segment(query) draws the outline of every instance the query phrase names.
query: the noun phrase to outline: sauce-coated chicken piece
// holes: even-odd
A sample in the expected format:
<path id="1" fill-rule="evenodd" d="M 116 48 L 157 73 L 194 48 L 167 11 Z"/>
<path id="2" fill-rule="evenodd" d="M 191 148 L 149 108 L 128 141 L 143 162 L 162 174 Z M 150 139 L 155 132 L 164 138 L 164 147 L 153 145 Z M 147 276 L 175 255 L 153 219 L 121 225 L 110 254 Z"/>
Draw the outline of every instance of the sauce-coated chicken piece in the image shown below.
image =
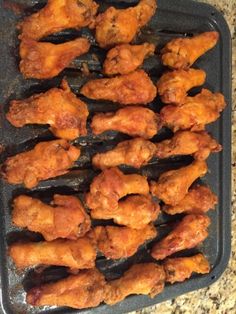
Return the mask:
<path id="1" fill-rule="evenodd" d="M 119 45 L 113 48 L 108 52 L 105 60 L 103 66 L 103 71 L 106 75 L 127 74 L 135 70 L 140 66 L 141 66 L 145 58 L 153 54 L 155 50 L 155 45 L 147 43 L 139 45 L 135 45 L 125 44 Z"/>
<path id="2" fill-rule="evenodd" d="M 214 31 L 210 32 L 205 32 L 201 34 L 195 36 L 191 38 L 179 38 L 171 40 L 161 51 L 162 55 L 162 61 L 164 65 L 174 69 L 184 69 L 188 68 L 201 56 L 209 50 L 215 46 L 218 41 L 219 37 L 219 33 Z"/>
<path id="3" fill-rule="evenodd" d="M 137 6 L 124 9 L 117 9 L 113 7 L 109 7 L 106 11 L 98 15 L 96 19 L 96 32 L 95 36 L 98 43 L 100 47 L 105 48 L 109 48 L 119 44 L 126 44 L 131 42 L 135 37 L 140 28 L 147 24 L 151 18 L 155 13 L 157 6 L 156 0 L 141 0 Z"/>
<path id="4" fill-rule="evenodd" d="M 157 182 L 152 181 L 150 185 L 150 189 L 152 194 L 162 200 L 166 204 L 171 205 L 175 205 L 179 204 L 181 200 L 185 197 L 188 192 L 189 188 L 196 179 L 205 175 L 208 169 L 205 161 L 195 161 L 189 165 L 175 170 L 172 170 L 162 173 Z"/>
<path id="5" fill-rule="evenodd" d="M 188 215 L 183 218 L 173 230 L 165 237 L 154 245 L 151 252 L 152 257 L 158 260 L 162 260 L 171 255 L 175 253 L 186 249 L 190 249 L 195 247 L 206 239 L 208 235 L 207 229 L 210 224 L 210 218 L 204 215 Z"/>
<path id="6" fill-rule="evenodd" d="M 65 266 L 75 270 L 78 269 L 87 269 L 95 267 L 96 252 L 96 248 L 94 240 L 90 235 L 81 238 L 74 240 L 62 239 L 58 239 L 48 242 L 44 241 L 40 242 L 16 243 L 9 246 L 9 254 L 13 260 L 17 268 L 25 268 L 31 266 L 44 265 Z"/>
<path id="7" fill-rule="evenodd" d="M 114 210 L 110 209 L 100 208 L 91 210 L 91 217 L 94 219 L 113 219 L 115 223 L 120 225 L 124 225 L 130 228 L 137 229 L 143 229 L 147 225 L 152 222 L 156 220 L 160 212 L 160 205 L 153 201 L 150 195 L 130 195 L 125 200 L 121 200 L 118 204 L 118 208 Z"/>
<path id="8" fill-rule="evenodd" d="M 92 120 L 91 126 L 92 130 L 95 135 L 100 134 L 106 131 L 112 130 L 124 133 L 134 137 L 141 137 L 145 139 L 149 139 L 153 137 L 161 129 L 162 125 L 159 115 L 151 110 L 147 108 L 139 107 L 129 107 L 123 108 L 115 112 L 101 113 L 95 115 Z"/>
<path id="9" fill-rule="evenodd" d="M 172 284 L 176 282 L 181 282 L 185 280 L 186 279 L 190 278 L 193 272 L 201 274 L 205 274 L 210 272 L 210 267 L 209 263 L 205 257 L 201 254 L 198 254 L 190 257 L 170 258 L 166 259 L 163 264 L 166 275 L 166 281 L 171 283 Z"/>
<path id="10" fill-rule="evenodd" d="M 38 40 L 46 36 L 60 31 L 64 29 L 75 28 L 79 28 L 87 26 L 93 27 L 95 22 L 95 17 L 98 7 L 98 6 L 94 1 L 90 0 L 48 0 L 48 1 L 45 7 L 36 13 L 30 16 L 25 18 L 19 25 L 21 32 L 19 39 L 30 38 L 36 40 Z"/>
<path id="11" fill-rule="evenodd" d="M 53 88 L 44 93 L 37 94 L 23 100 L 15 100 L 10 103 L 10 107 L 6 117 L 10 123 L 16 127 L 22 127 L 28 124 L 50 124 L 50 129 L 55 136 L 71 140 L 78 138 L 79 136 L 83 136 L 87 134 L 86 123 L 89 113 L 86 104 L 83 102 L 72 93 L 68 84 L 65 80 L 63 80 L 60 88 Z"/>
<path id="12" fill-rule="evenodd" d="M 79 158 L 80 154 L 80 149 L 75 147 L 71 145 L 65 140 L 53 140 L 55 141 L 44 142 L 38 143 L 33 149 L 16 155 L 12 157 L 7 158 L 2 167 L 2 174 L 5 180 L 6 180 L 11 184 L 24 184 L 28 188 L 32 188 L 36 186 L 40 181 L 55 177 L 67 173 L 69 168 L 73 167 L 74 162 Z"/>
<path id="13" fill-rule="evenodd" d="M 118 166 L 123 164 L 131 166 L 136 168 L 140 168 L 142 166 L 147 164 L 156 153 L 156 148 L 155 144 L 149 141 L 142 138 L 135 138 L 135 139 L 124 141 L 119 143 L 115 148 L 104 153 L 98 153 L 93 156 L 92 161 L 93 166 L 97 168 L 104 169 L 113 167 Z"/>
<path id="14" fill-rule="evenodd" d="M 138 70 L 131 73 L 111 78 L 104 78 L 92 80 L 89 81 L 82 87 L 81 92 L 83 95 L 91 99 L 100 100 L 108 100 L 113 102 L 117 102 L 123 105 L 145 105 L 153 101 L 156 96 L 156 88 L 146 72 L 142 70 Z"/>
<path id="15" fill-rule="evenodd" d="M 38 232 L 42 234 L 46 241 L 50 241 L 59 238 L 65 238 L 74 240 L 85 235 L 89 230 L 91 226 L 91 221 L 82 204 L 79 199 L 73 196 L 61 195 L 55 194 L 51 203 L 51 206 L 42 202 L 38 199 L 30 197 L 25 195 L 21 195 L 15 198 L 13 204 L 12 221 L 17 227 L 27 228 L 31 231 Z"/>
<path id="16" fill-rule="evenodd" d="M 210 209 L 214 209 L 215 205 L 218 203 L 218 199 L 216 195 L 212 192 L 210 188 L 206 186 L 196 185 L 189 190 L 185 197 L 181 200 L 179 204 L 173 206 L 169 205 L 164 205 L 162 209 L 162 210 L 168 214 L 173 215 L 182 213 L 195 214 L 203 214 L 210 210 Z"/>
<path id="17" fill-rule="evenodd" d="M 94 269 L 85 270 L 81 270 L 77 275 L 71 275 L 66 278 L 53 283 L 45 284 L 38 287 L 33 288 L 27 292 L 26 301 L 30 304 L 34 306 L 41 306 L 45 305 L 52 306 L 65 306 L 77 309 L 89 308 L 98 306 L 104 299 L 105 287 L 106 282 L 105 281 L 103 274 L 94 268 Z"/>
<path id="18" fill-rule="evenodd" d="M 118 208 L 118 203 L 119 199 L 129 194 L 138 194 L 147 195 L 149 192 L 149 188 L 147 178 L 143 176 L 135 174 L 126 175 L 121 172 L 118 168 L 111 168 L 105 170 L 94 178 L 90 186 L 90 192 L 86 196 L 86 202 L 89 208 L 93 210 L 94 209 L 114 210 Z"/>
<path id="19" fill-rule="evenodd" d="M 156 237 L 157 232 L 154 226 L 151 224 L 146 226 L 142 229 L 132 229 L 127 227 L 107 226 L 98 226 L 94 228 L 95 238 L 96 238 L 98 250 L 101 251 L 104 256 L 109 259 L 114 259 L 127 258 L 133 255 L 137 252 L 138 248 L 147 241 L 152 239 Z"/>
<path id="20" fill-rule="evenodd" d="M 125 299 L 128 295 L 135 294 L 140 294 L 147 295 L 152 298 L 163 291 L 165 283 L 165 273 L 163 267 L 154 263 L 143 263 L 141 264 L 136 264 L 132 266 L 118 279 L 111 281 L 107 283 L 106 288 L 105 303 L 111 305 L 115 304 Z"/>
<path id="21" fill-rule="evenodd" d="M 213 122 L 217 120 L 222 112 L 226 105 L 224 97 L 221 93 L 212 93 L 208 90 L 204 89 L 199 94 L 193 97 L 187 97 L 182 105 L 167 105 L 162 109 L 160 114 L 162 121 L 164 125 L 170 128 L 175 132 L 178 130 L 184 130 L 189 129 L 193 131 L 200 131 L 205 129 L 205 125 Z"/>
<path id="22" fill-rule="evenodd" d="M 21 42 L 20 47 L 20 55 L 21 59 L 20 64 L 20 70 L 24 77 L 25 78 L 48 79 L 52 78 L 56 76 L 63 70 L 77 57 L 88 52 L 90 47 L 89 41 L 85 38 L 79 38 L 74 40 L 67 42 L 59 44 L 55 44 L 47 42 L 38 42 L 31 39 L 25 39 Z"/>
<path id="23" fill-rule="evenodd" d="M 204 160 L 208 158 L 211 152 L 218 152 L 222 150 L 221 145 L 217 143 L 217 141 L 212 138 L 208 133 L 204 131 L 200 132 L 182 131 L 177 131 L 172 138 L 160 142 L 156 144 L 156 157 L 160 158 L 168 158 L 172 156 L 181 155 L 193 155 L 194 158 L 198 160 Z"/>
<path id="24" fill-rule="evenodd" d="M 169 104 L 174 104 L 178 105 L 184 103 L 187 93 L 191 88 L 205 84 L 204 83 L 206 78 L 206 74 L 203 70 L 191 69 L 183 70 L 179 69 L 181 70 L 170 71 L 163 74 L 157 83 L 157 89 L 158 93 L 161 97 L 162 102 Z"/>

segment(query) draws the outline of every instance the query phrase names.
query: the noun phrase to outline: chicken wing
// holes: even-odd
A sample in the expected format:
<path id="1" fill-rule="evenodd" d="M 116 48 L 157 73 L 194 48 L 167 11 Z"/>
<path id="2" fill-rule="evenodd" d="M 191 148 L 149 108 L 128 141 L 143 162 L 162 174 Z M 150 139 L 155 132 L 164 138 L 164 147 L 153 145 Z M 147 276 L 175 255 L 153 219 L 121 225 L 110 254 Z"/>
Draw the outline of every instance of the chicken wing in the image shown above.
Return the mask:
<path id="1" fill-rule="evenodd" d="M 89 51 L 90 45 L 89 41 L 85 38 L 79 38 L 72 41 L 60 44 L 55 44 L 47 42 L 38 42 L 31 39 L 25 39 L 21 42 L 20 47 L 20 55 L 21 59 L 20 64 L 20 70 L 24 77 L 25 78 L 48 79 L 52 78 L 56 76 L 63 70 L 77 57 Z"/>
<path id="2" fill-rule="evenodd" d="M 219 33 L 214 31 L 209 32 L 205 32 L 201 34 L 195 36 L 191 38 L 179 38 L 171 40 L 161 51 L 162 55 L 162 61 L 164 65 L 174 69 L 184 69 L 188 68 L 201 56 L 209 50 L 215 46 L 218 41 L 219 37 Z"/>
<path id="3" fill-rule="evenodd" d="M 86 196 L 86 202 L 89 208 L 93 210 L 101 209 L 102 210 L 114 210 L 118 208 L 118 203 L 119 199 L 129 194 L 140 194 L 147 195 L 149 192 L 149 188 L 147 178 L 140 175 L 135 174 L 127 175 L 123 174 L 118 168 L 111 168 L 105 170 L 97 176 L 95 177 L 90 186 L 90 192 Z"/>
<path id="4" fill-rule="evenodd" d="M 36 186 L 41 180 L 45 180 L 54 177 L 67 173 L 69 168 L 71 168 L 80 155 L 80 149 L 75 147 L 71 145 L 65 140 L 54 140 L 54 141 L 38 143 L 33 149 L 16 155 L 7 159 L 4 163 L 2 167 L 2 174 L 5 179 L 11 184 L 24 184 L 28 188 L 32 188 Z"/>
<path id="5" fill-rule="evenodd" d="M 150 185 L 150 189 L 152 194 L 160 199 L 165 203 L 169 205 L 176 205 L 180 203 L 182 199 L 186 196 L 189 188 L 196 179 L 205 175 L 208 169 L 205 161 L 194 161 L 193 163 L 187 166 L 175 170 L 171 170 L 163 173 L 159 178 L 157 182 L 152 181 Z"/>
<path id="6" fill-rule="evenodd" d="M 189 191 L 186 195 L 180 202 L 179 204 L 173 206 L 169 205 L 164 205 L 162 209 L 162 210 L 168 214 L 173 215 L 181 213 L 196 214 L 203 214 L 207 212 L 208 210 L 213 209 L 218 202 L 218 199 L 216 195 L 212 192 L 210 188 L 206 186 L 197 185 L 192 188 Z"/>
<path id="7" fill-rule="evenodd" d="M 25 195 L 21 195 L 14 199 L 12 217 L 12 221 L 17 227 L 27 228 L 31 231 L 40 232 L 48 242 L 57 238 L 65 238 L 73 240 L 85 235 L 89 230 L 91 226 L 91 221 L 79 199 L 73 196 L 59 195 L 55 194 L 51 206 L 44 203 L 37 199 Z"/>
<path id="8" fill-rule="evenodd" d="M 108 52 L 105 60 L 103 66 L 103 72 L 107 75 L 126 74 L 130 73 L 135 70 L 140 66 L 141 66 L 145 58 L 153 54 L 155 50 L 155 45 L 146 43 L 139 45 L 131 45 L 127 44 L 119 45 L 113 48 Z"/>
<path id="9" fill-rule="evenodd" d="M 97 242 L 97 246 L 98 248 L 106 258 L 115 259 L 126 258 L 131 256 L 135 254 L 140 246 L 148 240 L 153 239 L 157 234 L 155 227 L 151 224 L 146 226 L 142 229 L 132 229 L 127 227 L 107 226 L 98 226 L 94 228 L 95 237 Z"/>
<path id="10" fill-rule="evenodd" d="M 199 132 L 183 131 L 179 131 L 170 139 L 165 140 L 156 144 L 156 157 L 161 158 L 168 158 L 172 156 L 181 155 L 193 155 L 195 159 L 199 160 L 203 160 L 207 159 L 211 152 L 218 152 L 222 150 L 222 146 L 215 141 L 206 131 Z"/>
<path id="11" fill-rule="evenodd" d="M 177 104 L 175 105 L 183 104 L 187 95 L 187 91 L 194 87 L 199 86 L 204 84 L 206 78 L 206 74 L 203 70 L 191 69 L 183 70 L 179 69 L 181 70 L 177 70 L 164 73 L 160 79 L 157 83 L 157 89 L 158 93 L 161 97 L 162 103 L 173 104 Z"/>
<path id="12" fill-rule="evenodd" d="M 194 271 L 195 272 L 197 273 L 204 274 L 209 273 L 210 269 L 210 267 L 209 263 L 205 257 L 201 254 L 198 254 L 190 257 L 170 258 L 166 259 L 163 264 L 166 275 L 166 281 L 171 283 L 172 284 L 176 282 L 181 282 L 190 277 Z"/>
<path id="13" fill-rule="evenodd" d="M 113 219 L 115 223 L 126 226 L 133 229 L 142 229 L 151 222 L 156 220 L 160 212 L 160 208 L 159 204 L 155 203 L 149 195 L 132 195 L 123 200 L 118 203 L 118 208 L 114 210 L 101 208 L 91 210 L 91 217 L 95 219 Z"/>
<path id="14" fill-rule="evenodd" d="M 210 220 L 207 216 L 203 215 L 187 215 L 179 222 L 176 228 L 160 241 L 155 244 L 154 245 L 151 252 L 152 257 L 158 260 L 163 260 L 168 256 L 180 251 L 193 248 L 205 240 L 208 235 L 207 228 L 210 224 Z"/>
<path id="15" fill-rule="evenodd" d="M 164 125 L 170 128 L 175 132 L 178 130 L 183 130 L 190 129 L 193 131 L 199 131 L 204 130 L 206 124 L 212 123 L 218 119 L 220 115 L 220 112 L 222 112 L 226 105 L 225 100 L 223 95 L 219 93 L 211 93 L 209 90 L 203 89 L 201 93 L 193 97 L 187 97 L 182 105 L 177 106 L 173 105 L 167 105 L 162 109 L 160 114 L 162 121 Z"/>
<path id="16" fill-rule="evenodd" d="M 17 243 L 10 245 L 9 250 L 9 254 L 18 268 L 22 269 L 30 266 L 45 265 L 65 266 L 74 269 L 86 269 L 95 267 L 96 252 L 96 248 L 95 243 L 93 237 L 92 239 L 90 235 L 85 237 L 74 240 L 62 239 L 58 239 L 48 242 L 45 241 L 41 242 Z"/>
<path id="17" fill-rule="evenodd" d="M 120 109 L 116 112 L 102 113 L 97 114 L 93 117 L 91 125 L 92 130 L 95 135 L 100 134 L 106 131 L 112 130 L 124 133 L 134 137 L 138 137 L 139 136 L 145 139 L 149 139 L 153 137 L 161 129 L 162 125 L 159 115 L 151 110 L 147 108 L 139 107 L 129 107 Z"/>
<path id="18" fill-rule="evenodd" d="M 108 48 L 120 44 L 126 44 L 131 42 L 135 37 L 140 28 L 147 24 L 148 22 L 155 13 L 157 7 L 156 0 L 141 0 L 137 6 L 124 9 L 117 9 L 113 7 L 109 7 L 106 11 L 98 15 L 96 19 L 96 32 L 95 36 L 98 43 L 100 47 L 104 48 Z"/>
<path id="19" fill-rule="evenodd" d="M 154 263 L 144 263 L 140 264 L 136 264 L 130 267 L 124 274 L 121 278 L 109 282 L 106 286 L 105 303 L 111 305 L 115 304 L 125 299 L 128 295 L 135 294 L 139 294 L 148 295 L 152 298 L 163 291 L 165 283 L 165 273 L 162 266 L 158 265 Z"/>
<path id="20" fill-rule="evenodd" d="M 65 80 L 63 80 L 60 88 L 53 88 L 44 93 L 34 95 L 27 99 L 23 100 L 15 100 L 10 103 L 10 109 L 6 116 L 9 122 L 16 127 L 22 127 L 28 124 L 50 124 L 51 128 L 50 129 L 55 136 L 71 140 L 75 139 L 80 136 L 83 136 L 87 134 L 86 123 L 89 113 L 86 104 L 83 102 L 72 93 L 68 84 Z"/>
<path id="21" fill-rule="evenodd" d="M 87 26 L 93 27 L 95 22 L 95 16 L 97 12 L 98 6 L 94 1 L 90 0 L 48 0 L 47 5 L 42 9 L 38 12 L 30 16 L 25 18 L 19 25 L 21 32 L 19 38 L 21 39 L 30 38 L 36 40 L 38 40 L 46 36 L 60 31 L 64 29 L 75 28 L 79 28 Z"/>
<path id="22" fill-rule="evenodd" d="M 27 292 L 26 301 L 30 304 L 34 306 L 41 306 L 45 305 L 52 306 L 65 306 L 77 309 L 89 308 L 98 306 L 102 302 L 104 298 L 105 288 L 105 280 L 103 274 L 99 272 L 96 268 L 87 270 L 82 270 L 76 275 L 71 275 L 65 279 L 52 283 L 42 285 L 38 287 L 33 288 Z"/>
<path id="23" fill-rule="evenodd" d="M 97 168 L 104 169 L 113 167 L 118 166 L 123 164 L 138 168 L 148 163 L 149 160 L 155 155 L 156 151 L 156 147 L 153 143 L 142 138 L 135 138 L 135 139 L 124 141 L 120 143 L 113 149 L 104 153 L 98 153 L 93 156 L 92 161 L 93 166 Z"/>
<path id="24" fill-rule="evenodd" d="M 145 105 L 153 101 L 156 96 L 156 88 L 155 86 L 147 74 L 147 73 L 142 70 L 138 70 L 131 73 L 119 76 L 112 78 L 107 78 L 97 79 L 89 81 L 82 87 L 81 92 L 86 97 L 97 100 L 107 100 L 119 103 L 123 105 Z"/>

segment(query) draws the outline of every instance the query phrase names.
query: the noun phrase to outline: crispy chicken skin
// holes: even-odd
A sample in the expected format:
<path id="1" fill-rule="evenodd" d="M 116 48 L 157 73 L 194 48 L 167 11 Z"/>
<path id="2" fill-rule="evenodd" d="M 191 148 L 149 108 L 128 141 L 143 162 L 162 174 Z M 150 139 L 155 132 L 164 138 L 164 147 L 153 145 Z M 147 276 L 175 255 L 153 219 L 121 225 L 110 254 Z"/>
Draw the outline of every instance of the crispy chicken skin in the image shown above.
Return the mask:
<path id="1" fill-rule="evenodd" d="M 77 38 L 77 39 L 67 42 L 59 44 L 55 44 L 47 42 L 38 42 L 34 40 L 30 39 L 25 39 L 21 42 L 20 47 L 20 55 L 21 59 L 20 64 L 20 70 L 24 77 L 25 78 L 48 79 L 52 78 L 56 76 L 63 70 L 77 57 L 89 51 L 90 45 L 89 41 L 85 38 Z"/>
<path id="2" fill-rule="evenodd" d="M 121 278 L 109 282 L 106 286 L 105 303 L 111 305 L 115 304 L 123 300 L 129 295 L 134 294 L 138 294 L 149 295 L 149 297 L 153 297 L 162 292 L 164 288 L 165 282 L 165 273 L 162 266 L 158 265 L 154 263 L 144 263 L 140 264 L 136 264 L 132 266 L 125 272 Z"/>
<path id="3" fill-rule="evenodd" d="M 152 257 L 157 260 L 162 260 L 171 255 L 175 253 L 186 249 L 190 249 L 195 247 L 199 244 L 205 240 L 208 235 L 207 228 L 210 223 L 210 218 L 204 215 L 191 215 L 186 216 L 181 220 L 173 231 L 172 231 L 165 237 L 160 241 L 155 244 L 154 245 L 151 252 Z"/>
<path id="4" fill-rule="evenodd" d="M 113 102 L 117 102 L 123 105 L 145 105 L 153 101 L 156 96 L 156 88 L 155 86 L 147 74 L 147 73 L 142 70 L 138 70 L 131 73 L 119 76 L 112 78 L 104 78 L 92 80 L 89 81 L 82 87 L 81 92 L 86 97 L 97 100 L 108 100 Z"/>
<path id="5" fill-rule="evenodd" d="M 114 210 L 118 208 L 118 203 L 119 199 L 129 194 L 140 194 L 147 195 L 149 192 L 149 188 L 147 178 L 143 176 L 135 174 L 126 175 L 121 172 L 118 168 L 111 168 L 105 170 L 94 178 L 90 186 L 90 192 L 86 196 L 86 202 L 89 208 L 93 210 L 98 210 L 96 209 L 105 210 Z"/>
<path id="6" fill-rule="evenodd" d="M 193 155 L 194 158 L 198 160 L 204 160 L 208 158 L 211 152 L 218 152 L 222 150 L 221 145 L 217 143 L 217 141 L 212 138 L 206 131 L 199 132 L 183 131 L 179 131 L 170 139 L 165 140 L 156 144 L 156 157 L 160 158 L 160 159 L 178 155 Z"/>
<path id="7" fill-rule="evenodd" d="M 189 129 L 193 131 L 199 131 L 204 130 L 206 124 L 212 123 L 218 119 L 220 115 L 220 112 L 222 112 L 226 105 L 224 97 L 221 93 L 212 93 L 208 90 L 204 89 L 199 94 L 193 97 L 187 97 L 182 105 L 177 106 L 173 105 L 167 105 L 162 109 L 160 114 L 162 121 L 164 125 L 170 128 L 175 132 L 178 130 L 184 130 Z"/>
<path id="8" fill-rule="evenodd" d="M 148 23 L 151 18 L 154 14 L 157 7 L 156 0 L 141 0 L 137 6 L 124 9 L 117 9 L 113 7 L 109 7 L 106 11 L 98 15 L 96 19 L 96 32 L 95 36 L 98 43 L 100 47 L 105 48 L 109 48 L 119 44 L 126 44 L 131 42 L 141 27 Z"/>
<path id="9" fill-rule="evenodd" d="M 103 72 L 107 75 L 126 74 L 130 73 L 135 70 L 140 66 L 141 66 L 145 58 L 153 54 L 155 50 L 155 45 L 146 43 L 139 45 L 134 45 L 126 44 L 118 45 L 110 50 L 107 54 L 106 58 L 103 65 Z"/>
<path id="10" fill-rule="evenodd" d="M 114 210 L 101 208 L 91 210 L 91 217 L 95 219 L 113 219 L 116 224 L 123 225 L 133 229 L 142 229 L 151 222 L 156 220 L 160 212 L 160 205 L 153 201 L 150 195 L 132 195 L 123 200 L 118 203 L 118 208 Z"/>
<path id="11" fill-rule="evenodd" d="M 48 124 L 52 127 L 50 129 L 55 136 L 71 140 L 78 138 L 79 136 L 83 136 L 87 134 L 86 123 L 89 113 L 86 104 L 83 102 L 72 93 L 68 84 L 65 80 L 63 80 L 60 88 L 53 88 L 44 93 L 34 95 L 27 99 L 21 100 L 15 100 L 10 103 L 10 107 L 6 117 L 9 122 L 16 127 L 22 127 L 28 124 Z"/>
<path id="12" fill-rule="evenodd" d="M 104 153 L 98 153 L 92 157 L 92 165 L 96 168 L 104 169 L 113 167 L 118 166 L 123 164 L 131 166 L 135 168 L 139 168 L 144 165 L 146 165 L 156 152 L 156 146 L 151 142 L 142 138 L 137 138 L 121 142 L 113 149 Z"/>
<path id="13" fill-rule="evenodd" d="M 30 38 L 36 40 L 38 40 L 46 36 L 60 31 L 64 29 L 73 28 L 79 28 L 87 26 L 92 26 L 95 22 L 95 17 L 98 7 L 98 6 L 94 1 L 90 0 L 48 0 L 46 6 L 38 12 L 30 16 L 25 18 L 18 26 L 21 30 L 20 39 Z"/>
<path id="14" fill-rule="evenodd" d="M 171 40 L 161 51 L 162 55 L 162 61 L 164 65 L 169 67 L 173 69 L 184 69 L 188 68 L 201 56 L 209 50 L 213 48 L 216 44 L 219 38 L 219 33 L 214 31 L 210 32 L 206 32 L 195 36 L 191 38 L 179 38 Z"/>
<path id="15" fill-rule="evenodd" d="M 141 137 L 145 139 L 149 139 L 153 137 L 161 129 L 162 125 L 159 115 L 151 110 L 147 108 L 139 107 L 128 107 L 126 108 L 122 108 L 115 112 L 104 113 L 100 113 L 95 115 L 92 120 L 91 127 L 94 134 L 97 135 L 102 133 L 106 131 L 112 130 L 124 133 L 134 137 Z"/>
<path id="16" fill-rule="evenodd" d="M 51 206 L 44 203 L 37 199 L 25 195 L 21 195 L 14 199 L 12 217 L 12 221 L 16 226 L 29 229 L 30 231 L 39 232 L 43 235 L 46 241 L 50 241 L 59 238 L 65 238 L 74 240 L 85 235 L 89 230 L 91 226 L 91 221 L 79 199 L 73 196 L 59 195 L 55 194 L 52 201 Z"/>
<path id="17" fill-rule="evenodd" d="M 44 241 L 40 242 L 18 243 L 15 243 L 9 246 L 9 254 L 13 260 L 17 268 L 23 269 L 30 266 L 45 265 L 65 266 L 74 269 L 87 269 L 95 267 L 96 249 L 94 239 L 89 235 L 82 238 L 75 240 L 62 239 L 58 239 L 48 242 Z"/>
<path id="18" fill-rule="evenodd" d="M 98 226 L 94 228 L 95 237 L 97 242 L 97 246 L 104 256 L 109 259 L 117 259 L 130 257 L 136 253 L 140 245 L 144 244 L 148 240 L 153 239 L 157 234 L 155 227 L 151 224 L 146 226 L 142 229 L 132 229 L 127 227 L 107 226 Z"/>
<path id="19" fill-rule="evenodd" d="M 102 302 L 104 298 L 105 286 L 105 280 L 103 275 L 95 268 L 87 270 L 82 270 L 76 275 L 71 275 L 65 279 L 60 280 L 56 282 L 43 285 L 33 288 L 27 292 L 26 301 L 30 304 L 34 306 L 41 306 L 45 305 L 52 306 L 65 306 L 77 309 L 89 308 L 98 306 Z"/>
<path id="20" fill-rule="evenodd" d="M 162 209 L 162 210 L 168 214 L 173 215 L 182 213 L 195 214 L 203 214 L 207 212 L 208 210 L 213 209 L 218 202 L 218 199 L 216 195 L 212 192 L 210 188 L 206 186 L 196 185 L 189 190 L 185 197 L 181 200 L 179 204 L 173 206 L 169 205 L 164 205 Z"/>
<path id="21" fill-rule="evenodd" d="M 162 102 L 168 104 L 177 104 L 175 105 L 183 104 L 187 95 L 187 93 L 191 88 L 205 84 L 204 83 L 206 78 L 206 74 L 203 70 L 191 69 L 183 70 L 179 69 L 181 70 L 170 71 L 163 74 L 157 83 L 157 89 L 158 93 L 161 97 Z"/>
<path id="22" fill-rule="evenodd" d="M 172 205 L 176 205 L 180 203 L 182 199 L 186 196 L 189 188 L 196 179 L 205 175 L 208 169 L 205 161 L 195 161 L 189 165 L 175 170 L 171 170 L 163 173 L 159 178 L 157 182 L 152 181 L 150 184 L 150 189 L 152 194 L 162 200 L 165 204 Z"/>
<path id="23" fill-rule="evenodd" d="M 193 272 L 201 274 L 205 274 L 210 272 L 210 267 L 209 263 L 205 257 L 201 254 L 198 254 L 190 257 L 170 258 L 166 259 L 163 264 L 166 275 L 166 281 L 171 283 L 172 284 L 176 282 L 181 282 L 185 280 L 186 279 L 190 278 Z"/>
<path id="24" fill-rule="evenodd" d="M 67 173 L 69 168 L 71 168 L 80 155 L 80 149 L 75 147 L 71 145 L 65 140 L 54 140 L 54 141 L 38 143 L 33 149 L 16 155 L 12 157 L 7 158 L 2 167 L 2 174 L 5 180 L 6 180 L 11 184 L 24 184 L 28 189 L 35 187 L 41 180 L 45 180 L 51 178 Z"/>

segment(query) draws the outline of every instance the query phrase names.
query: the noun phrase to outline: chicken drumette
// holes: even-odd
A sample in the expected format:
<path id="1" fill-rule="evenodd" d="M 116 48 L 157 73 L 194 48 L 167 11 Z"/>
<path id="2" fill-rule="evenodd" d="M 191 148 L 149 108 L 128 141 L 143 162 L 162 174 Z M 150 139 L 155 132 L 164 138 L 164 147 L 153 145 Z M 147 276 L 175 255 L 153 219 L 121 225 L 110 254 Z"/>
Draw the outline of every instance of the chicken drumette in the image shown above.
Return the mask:
<path id="1" fill-rule="evenodd" d="M 60 88 L 53 88 L 44 93 L 34 95 L 27 99 L 23 100 L 15 100 L 10 103 L 10 109 L 6 116 L 9 122 L 16 127 L 22 127 L 28 124 L 50 124 L 51 128 L 50 129 L 55 136 L 67 139 L 72 140 L 80 136 L 83 136 L 87 134 L 86 123 L 89 113 L 86 104 L 83 102 L 72 93 L 68 84 L 65 80 L 63 80 Z"/>

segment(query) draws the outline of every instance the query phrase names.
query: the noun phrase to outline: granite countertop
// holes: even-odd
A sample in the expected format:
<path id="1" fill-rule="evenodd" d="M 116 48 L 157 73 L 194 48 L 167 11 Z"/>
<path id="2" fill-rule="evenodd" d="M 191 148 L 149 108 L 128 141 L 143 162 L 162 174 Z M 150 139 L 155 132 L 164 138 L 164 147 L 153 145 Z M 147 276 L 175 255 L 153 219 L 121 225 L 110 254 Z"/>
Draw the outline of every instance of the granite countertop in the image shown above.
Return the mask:
<path id="1" fill-rule="evenodd" d="M 192 292 L 152 307 L 147 308 L 141 311 L 129 313 L 132 314 L 158 314 L 190 314 L 194 313 L 201 314 L 235 314 L 236 312 L 236 191 L 235 187 L 236 181 L 236 0 L 201 0 L 198 2 L 205 2 L 215 6 L 224 16 L 228 23 L 232 35 L 233 57 L 232 63 L 233 83 L 232 89 L 233 93 L 232 100 L 232 122 L 233 126 L 232 133 L 232 178 L 233 182 L 232 187 L 232 251 L 230 260 L 226 270 L 219 280 L 207 288 Z"/>

